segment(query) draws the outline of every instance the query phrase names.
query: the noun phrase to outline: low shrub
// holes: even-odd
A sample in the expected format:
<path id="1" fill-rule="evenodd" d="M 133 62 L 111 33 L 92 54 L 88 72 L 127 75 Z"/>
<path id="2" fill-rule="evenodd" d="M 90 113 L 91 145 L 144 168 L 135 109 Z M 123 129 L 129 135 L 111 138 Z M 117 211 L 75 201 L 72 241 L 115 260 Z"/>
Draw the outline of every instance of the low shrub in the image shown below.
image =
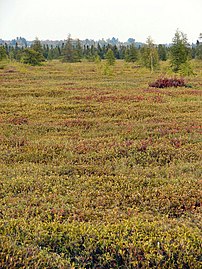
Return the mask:
<path id="1" fill-rule="evenodd" d="M 186 87 L 186 86 L 185 82 L 183 78 L 177 79 L 179 78 L 161 78 L 157 80 L 156 81 L 149 84 L 149 87 L 161 88 L 174 87 Z"/>

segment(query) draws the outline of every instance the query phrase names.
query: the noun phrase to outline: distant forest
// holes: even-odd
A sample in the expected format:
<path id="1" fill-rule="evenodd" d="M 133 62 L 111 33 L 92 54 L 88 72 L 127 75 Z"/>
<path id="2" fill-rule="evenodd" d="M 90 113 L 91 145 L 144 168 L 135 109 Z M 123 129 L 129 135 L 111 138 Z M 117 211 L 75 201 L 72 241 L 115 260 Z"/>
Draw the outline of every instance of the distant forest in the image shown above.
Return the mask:
<path id="1" fill-rule="evenodd" d="M 35 65 L 44 61 L 58 59 L 64 62 L 79 62 L 84 60 L 91 61 L 96 61 L 106 59 L 109 51 L 113 51 L 113 56 L 115 60 L 121 59 L 127 62 L 135 62 L 144 59 L 146 53 L 146 58 L 150 57 L 149 54 L 153 53 L 153 63 L 158 60 L 165 61 L 170 57 L 170 51 L 172 47 L 172 44 L 168 45 L 164 44 L 155 45 L 150 37 L 145 44 L 137 42 L 133 38 L 129 38 L 126 43 L 119 42 L 119 40 L 115 38 L 96 41 L 87 39 L 83 41 L 72 39 L 70 35 L 69 35 L 66 41 L 41 41 L 37 38 L 31 42 L 21 37 L 11 41 L 4 41 L 0 38 L 0 61 L 4 58 L 30 64 Z M 199 41 L 202 39 L 201 33 L 195 44 L 189 45 L 184 35 L 179 33 L 179 42 L 182 42 L 186 49 L 186 53 L 189 59 L 202 59 L 202 42 Z"/>

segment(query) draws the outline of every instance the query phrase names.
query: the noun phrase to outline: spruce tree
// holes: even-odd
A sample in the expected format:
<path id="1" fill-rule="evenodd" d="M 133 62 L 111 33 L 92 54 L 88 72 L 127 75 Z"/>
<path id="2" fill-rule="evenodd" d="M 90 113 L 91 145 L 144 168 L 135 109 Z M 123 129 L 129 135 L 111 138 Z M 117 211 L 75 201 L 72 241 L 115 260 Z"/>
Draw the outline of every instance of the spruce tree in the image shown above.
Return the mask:
<path id="1" fill-rule="evenodd" d="M 127 50 L 126 46 L 121 45 L 119 49 L 119 55 L 120 59 L 125 59 L 126 56 L 127 58 L 126 54 L 126 50 Z"/>
<path id="2" fill-rule="evenodd" d="M 7 55 L 6 50 L 4 46 L 0 46 L 0 61 L 6 59 L 7 57 Z"/>
<path id="3" fill-rule="evenodd" d="M 49 60 L 53 60 L 54 56 L 54 49 L 52 43 L 49 49 L 47 59 Z"/>
<path id="4" fill-rule="evenodd" d="M 138 57 L 138 50 L 134 45 L 133 43 L 131 46 L 130 44 L 129 48 L 128 46 L 125 52 L 125 57 L 124 57 L 126 62 L 133 62 L 137 61 Z"/>
<path id="5" fill-rule="evenodd" d="M 43 55 L 45 59 L 48 59 L 49 47 L 49 46 L 44 44 L 43 47 Z"/>
<path id="6" fill-rule="evenodd" d="M 31 47 L 30 54 L 31 55 L 33 56 L 35 54 L 31 51 L 31 50 L 35 50 L 33 51 L 37 52 L 34 57 L 37 57 L 37 60 L 38 64 L 39 64 L 44 61 L 45 61 L 45 59 L 43 55 L 43 47 L 39 39 L 37 38 L 36 38 L 31 46 Z M 26 55 L 27 53 L 29 56 L 29 52 L 28 54 L 29 49 L 28 48 L 28 52 L 26 49 Z"/>
<path id="7" fill-rule="evenodd" d="M 41 54 L 33 49 L 31 48 L 26 48 L 23 52 L 22 54 L 21 61 L 22 62 L 26 64 L 33 65 L 33 66 L 37 65 L 41 65 Z"/>
<path id="8" fill-rule="evenodd" d="M 69 34 L 67 41 L 64 46 L 63 53 L 63 62 L 75 62 L 74 47 L 73 49 L 72 39 L 70 35 Z"/>
<path id="9" fill-rule="evenodd" d="M 113 52 L 111 48 L 109 49 L 108 50 L 105 57 L 107 61 L 107 64 L 110 65 L 114 65 L 115 63 L 115 57 Z"/>
<path id="10" fill-rule="evenodd" d="M 101 59 L 104 59 L 104 53 L 102 48 L 98 42 L 97 51 L 97 52 Z"/>
<path id="11" fill-rule="evenodd" d="M 56 46 L 54 49 L 54 57 L 53 55 L 54 59 L 58 59 L 61 55 L 61 52 L 59 46 Z"/>
<path id="12" fill-rule="evenodd" d="M 32 49 L 40 53 L 43 53 L 43 47 L 39 39 L 36 37 L 36 39 L 34 40 L 32 45 L 31 46 Z"/>
<path id="13" fill-rule="evenodd" d="M 202 33 L 201 33 L 199 37 L 199 40 L 197 40 L 196 45 L 196 49 L 195 53 L 196 59 L 202 60 Z M 201 41 L 199 41 L 200 39 Z"/>
<path id="14" fill-rule="evenodd" d="M 78 39 L 76 43 L 76 46 L 74 50 L 74 61 L 76 62 L 80 62 L 82 58 L 83 54 L 81 43 L 79 39 Z"/>
<path id="15" fill-rule="evenodd" d="M 166 61 L 167 59 L 167 51 L 165 45 L 159 44 L 158 47 L 158 51 L 159 59 L 162 61 Z"/>
<path id="16" fill-rule="evenodd" d="M 186 35 L 178 30 L 177 30 L 173 39 L 173 41 L 172 45 L 170 49 L 171 65 L 172 69 L 174 72 L 178 72 L 180 70 L 180 66 L 183 64 L 187 63 L 188 59 L 189 51 L 189 47 Z"/>
<path id="17" fill-rule="evenodd" d="M 117 46 L 115 44 L 112 48 L 112 50 L 116 59 L 120 59 L 119 51 Z"/>
<path id="18" fill-rule="evenodd" d="M 91 50 L 89 46 L 90 45 L 85 45 L 84 48 L 84 55 L 87 60 L 90 60 L 91 58 Z"/>

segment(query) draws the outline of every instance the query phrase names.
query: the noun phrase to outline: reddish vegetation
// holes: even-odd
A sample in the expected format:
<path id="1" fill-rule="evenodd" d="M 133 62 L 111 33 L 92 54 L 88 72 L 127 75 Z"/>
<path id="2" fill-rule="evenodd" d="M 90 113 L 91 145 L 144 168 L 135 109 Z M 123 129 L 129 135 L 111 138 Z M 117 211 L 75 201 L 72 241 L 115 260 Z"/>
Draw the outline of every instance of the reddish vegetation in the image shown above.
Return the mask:
<path id="1" fill-rule="evenodd" d="M 86 129 L 88 129 L 93 126 L 93 123 L 89 121 L 81 119 L 69 119 L 63 122 L 63 124 L 64 126 L 69 127 L 82 127 Z"/>
<path id="2" fill-rule="evenodd" d="M 142 151 L 143 152 L 147 150 L 148 146 L 150 146 L 152 143 L 153 142 L 151 138 L 148 139 L 142 140 L 141 139 L 139 146 L 138 147 L 138 151 Z"/>
<path id="3" fill-rule="evenodd" d="M 164 102 L 164 98 L 163 100 L 162 96 L 158 95 L 156 95 L 152 97 L 151 100 L 152 101 L 156 103 L 163 103 Z"/>
<path id="4" fill-rule="evenodd" d="M 15 125 L 19 125 L 28 124 L 28 119 L 23 117 L 16 117 L 12 119 L 9 121 L 9 122 Z"/>
<path id="5" fill-rule="evenodd" d="M 186 86 L 185 82 L 183 78 L 178 79 L 176 78 L 162 78 L 160 79 L 159 79 L 154 82 L 149 84 L 150 87 L 160 88 L 175 87 L 181 87 Z"/>
<path id="6" fill-rule="evenodd" d="M 182 145 L 182 141 L 180 139 L 176 138 L 172 138 L 170 141 L 171 145 L 176 148 L 180 148 Z"/>
<path id="7" fill-rule="evenodd" d="M 110 101 L 112 102 L 121 101 L 131 101 L 138 102 L 146 100 L 146 97 L 139 95 L 135 96 L 131 95 L 120 96 L 114 95 L 109 95 L 109 93 L 101 95 L 102 94 L 95 94 L 84 96 L 77 96 L 72 98 L 72 99 L 82 101 L 90 101 L 103 102 L 101 103 Z"/>

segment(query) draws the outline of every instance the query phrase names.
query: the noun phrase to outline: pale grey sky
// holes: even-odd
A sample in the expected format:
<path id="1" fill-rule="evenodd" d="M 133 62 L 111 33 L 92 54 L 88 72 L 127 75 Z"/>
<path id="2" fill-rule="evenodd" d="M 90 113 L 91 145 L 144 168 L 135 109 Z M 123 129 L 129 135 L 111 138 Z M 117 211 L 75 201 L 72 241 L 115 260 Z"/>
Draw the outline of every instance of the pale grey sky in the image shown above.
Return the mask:
<path id="1" fill-rule="evenodd" d="M 5 39 L 13 39 L 18 36 L 22 36 L 29 40 L 33 40 L 37 36 L 40 40 L 50 39 L 54 40 L 59 39 L 65 40 L 69 33 L 75 38 L 86 39 L 84 38 L 96 39 L 116 37 L 121 41 L 126 41 L 129 37 L 133 37 L 137 41 L 145 42 L 148 36 L 151 36 L 156 43 L 171 43 L 174 35 L 177 28 L 181 31 L 187 34 L 188 40 L 195 43 L 199 35 L 202 31 L 202 0 L 101 0 L 97 1 L 95 0 L 0 0 L 0 38 Z"/>

